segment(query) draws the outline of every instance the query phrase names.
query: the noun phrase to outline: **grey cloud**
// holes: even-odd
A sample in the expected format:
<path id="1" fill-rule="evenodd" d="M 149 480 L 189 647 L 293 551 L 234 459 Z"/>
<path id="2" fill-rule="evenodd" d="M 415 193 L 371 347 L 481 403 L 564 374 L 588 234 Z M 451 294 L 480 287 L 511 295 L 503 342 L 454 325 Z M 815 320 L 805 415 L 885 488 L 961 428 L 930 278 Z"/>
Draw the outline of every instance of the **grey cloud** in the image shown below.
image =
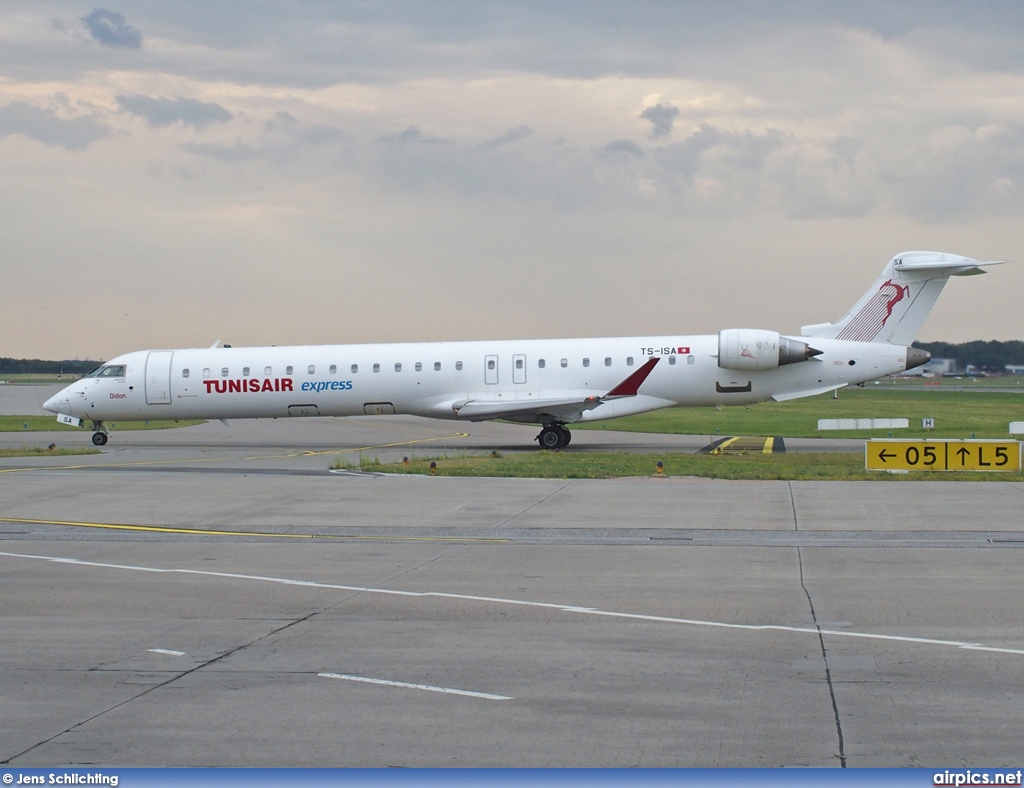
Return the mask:
<path id="1" fill-rule="evenodd" d="M 733 168 L 753 170 L 759 169 L 769 155 L 780 148 L 791 136 L 776 129 L 770 129 L 761 134 L 750 132 L 725 132 L 708 124 L 701 124 L 700 128 L 684 140 L 659 148 L 657 154 L 659 163 L 667 170 L 681 174 L 686 180 L 691 180 L 698 170 L 716 161 Z M 711 151 L 716 152 L 714 157 L 706 155 Z"/>
<path id="2" fill-rule="evenodd" d="M 229 145 L 220 143 L 185 143 L 179 147 L 188 153 L 227 162 L 236 162 L 257 159 L 264 156 L 265 152 L 258 147 L 241 141 L 237 141 Z"/>
<path id="3" fill-rule="evenodd" d="M 98 8 L 86 16 L 81 18 L 93 37 L 102 44 L 113 47 L 133 49 L 140 49 L 142 40 L 142 35 L 139 29 L 126 23 L 125 17 L 119 13 Z"/>
<path id="4" fill-rule="evenodd" d="M 348 135 L 336 128 L 320 125 L 303 123 L 294 117 L 291 113 L 284 111 L 279 111 L 269 120 L 264 123 L 264 129 L 269 135 L 274 135 L 280 139 L 289 140 L 306 145 L 321 145 L 348 140 Z"/>
<path id="5" fill-rule="evenodd" d="M 910 216 L 928 222 L 941 222 L 956 218 L 1014 215 L 1024 209 L 1024 123 L 1008 123 L 972 130 L 961 127 L 938 129 L 932 139 L 914 146 L 902 158 L 883 167 L 877 178 L 888 190 L 895 207 Z"/>
<path id="6" fill-rule="evenodd" d="M 180 97 L 174 99 L 162 97 L 153 97 L 137 94 L 116 96 L 116 100 L 121 107 L 133 115 L 144 118 L 150 125 L 157 127 L 166 127 L 179 122 L 185 125 L 190 125 L 197 129 L 203 128 L 216 122 L 225 122 L 232 119 L 233 115 L 230 111 L 218 104 Z"/>
<path id="7" fill-rule="evenodd" d="M 432 136 L 424 135 L 416 125 L 411 125 L 397 135 L 383 136 L 378 139 L 379 142 L 414 144 L 452 144 L 451 140 Z"/>
<path id="8" fill-rule="evenodd" d="M 481 143 L 480 147 L 485 148 L 491 148 L 514 143 L 525 139 L 529 137 L 534 133 L 532 128 L 526 125 L 522 125 L 514 128 L 511 128 L 504 134 L 487 141 Z"/>
<path id="9" fill-rule="evenodd" d="M 770 42 L 774 31 L 789 27 L 810 28 L 798 38 L 814 50 L 822 48 L 813 31 L 825 25 L 863 31 L 971 65 L 989 62 L 994 69 L 1018 72 L 1024 67 L 1024 52 L 1015 33 L 1024 23 L 1024 4 L 1007 2 L 967 5 L 946 0 L 907 0 L 898 4 L 863 1 L 839 4 L 738 2 L 725 4 L 649 0 L 640 14 L 627 4 L 594 0 L 583 14 L 574 3 L 496 3 L 404 2 L 308 3 L 194 2 L 159 3 L 150 1 L 132 3 L 132 15 L 182 51 L 202 53 L 175 62 L 175 73 L 212 80 L 228 80 L 241 84 L 322 86 L 346 82 L 376 84 L 438 76 L 462 77 L 498 71 L 576 78 L 679 75 L 750 83 L 774 73 Z M 12 40 L 0 54 L 0 69 L 39 77 L 106 65 L 98 47 L 69 48 L 55 40 L 41 49 Z M 117 13 L 98 8 L 85 18 L 89 35 L 109 46 L 141 46 L 142 34 Z M 934 47 L 920 35 L 952 30 L 953 46 Z M 167 60 L 157 57 L 134 65 L 142 70 L 165 72 Z M 8 0 L 29 8 L 30 0 Z"/>
<path id="10" fill-rule="evenodd" d="M 636 158 L 640 158 L 644 156 L 643 150 L 637 145 L 631 141 L 627 140 L 616 140 L 609 143 L 598 151 L 610 157 L 625 159 Z"/>
<path id="11" fill-rule="evenodd" d="M 842 166 L 852 167 L 858 154 L 860 153 L 864 146 L 864 139 L 860 137 L 844 136 L 839 136 L 832 143 L 831 148 L 833 155 L 833 167 L 838 169 Z"/>
<path id="12" fill-rule="evenodd" d="M 271 119 L 266 121 L 264 125 L 265 130 L 269 132 L 293 130 L 299 126 L 299 121 L 290 113 L 286 111 L 277 111 Z"/>
<path id="13" fill-rule="evenodd" d="M 680 113 L 679 109 L 675 107 L 662 105 L 661 103 L 647 108 L 640 114 L 639 118 L 648 121 L 652 124 L 651 137 L 656 139 L 670 136 L 674 122 Z"/>
<path id="14" fill-rule="evenodd" d="M 109 128 L 90 117 L 78 117 L 65 120 L 59 117 L 53 109 L 46 109 L 24 102 L 15 102 L 0 108 L 0 136 L 19 134 L 26 136 L 49 147 L 60 147 L 69 150 L 82 150 L 93 142 L 106 137 L 111 133 Z"/>
<path id="15" fill-rule="evenodd" d="M 704 152 L 718 145 L 723 140 L 723 135 L 718 129 L 703 123 L 699 129 L 684 140 L 659 148 L 655 154 L 659 165 L 667 171 L 675 173 L 682 176 L 683 180 L 689 182 L 693 180 L 700 165 Z"/>

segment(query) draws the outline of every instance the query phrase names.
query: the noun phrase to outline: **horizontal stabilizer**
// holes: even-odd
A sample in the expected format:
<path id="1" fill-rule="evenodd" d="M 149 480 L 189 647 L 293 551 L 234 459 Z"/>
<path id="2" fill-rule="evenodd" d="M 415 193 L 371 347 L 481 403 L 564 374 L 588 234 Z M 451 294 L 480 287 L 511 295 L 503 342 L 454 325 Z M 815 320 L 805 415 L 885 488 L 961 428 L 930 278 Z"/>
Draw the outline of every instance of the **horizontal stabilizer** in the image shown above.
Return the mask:
<path id="1" fill-rule="evenodd" d="M 941 276 L 958 275 L 974 275 L 987 273 L 980 267 L 984 266 L 1006 264 L 1007 260 L 989 261 L 979 261 L 954 255 L 928 252 L 913 252 L 894 257 L 894 268 L 902 272 L 918 272 L 929 271 Z"/>

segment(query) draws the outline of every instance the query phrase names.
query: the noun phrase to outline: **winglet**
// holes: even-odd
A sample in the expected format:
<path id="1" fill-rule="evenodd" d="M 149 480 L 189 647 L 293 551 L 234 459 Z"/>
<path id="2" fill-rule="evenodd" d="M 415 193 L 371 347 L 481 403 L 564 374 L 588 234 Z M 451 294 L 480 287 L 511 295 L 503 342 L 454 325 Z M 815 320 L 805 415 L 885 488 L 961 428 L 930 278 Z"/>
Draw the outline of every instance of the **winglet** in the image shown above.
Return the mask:
<path id="1" fill-rule="evenodd" d="M 660 357 L 654 357 L 649 360 L 640 368 L 633 373 L 607 393 L 602 399 L 636 396 L 640 387 L 660 360 Z"/>

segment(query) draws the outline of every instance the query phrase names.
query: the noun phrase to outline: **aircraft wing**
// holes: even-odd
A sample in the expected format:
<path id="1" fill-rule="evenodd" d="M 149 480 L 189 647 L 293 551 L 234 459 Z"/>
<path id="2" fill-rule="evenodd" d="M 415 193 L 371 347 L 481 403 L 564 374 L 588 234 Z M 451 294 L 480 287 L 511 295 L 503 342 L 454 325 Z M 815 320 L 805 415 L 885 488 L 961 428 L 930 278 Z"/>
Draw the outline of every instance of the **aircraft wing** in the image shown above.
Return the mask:
<path id="1" fill-rule="evenodd" d="M 562 398 L 500 400 L 488 398 L 472 399 L 457 403 L 452 406 L 459 418 L 471 421 L 481 421 L 495 419 L 505 419 L 535 423 L 554 421 L 569 423 L 578 421 L 583 412 L 594 409 L 608 400 L 636 396 L 638 389 L 661 358 L 655 356 L 625 379 L 603 395 L 591 395 L 569 394 Z"/>

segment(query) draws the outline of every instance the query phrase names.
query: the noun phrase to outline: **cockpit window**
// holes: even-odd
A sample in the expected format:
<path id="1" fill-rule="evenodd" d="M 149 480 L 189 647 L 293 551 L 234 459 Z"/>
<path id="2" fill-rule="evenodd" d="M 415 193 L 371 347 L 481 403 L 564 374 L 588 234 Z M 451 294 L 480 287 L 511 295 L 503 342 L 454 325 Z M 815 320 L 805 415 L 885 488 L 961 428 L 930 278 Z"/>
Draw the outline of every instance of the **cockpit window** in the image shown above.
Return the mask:
<path id="1" fill-rule="evenodd" d="M 108 365 L 99 367 L 88 373 L 84 377 L 88 378 L 97 377 L 125 377 L 125 365 Z"/>

